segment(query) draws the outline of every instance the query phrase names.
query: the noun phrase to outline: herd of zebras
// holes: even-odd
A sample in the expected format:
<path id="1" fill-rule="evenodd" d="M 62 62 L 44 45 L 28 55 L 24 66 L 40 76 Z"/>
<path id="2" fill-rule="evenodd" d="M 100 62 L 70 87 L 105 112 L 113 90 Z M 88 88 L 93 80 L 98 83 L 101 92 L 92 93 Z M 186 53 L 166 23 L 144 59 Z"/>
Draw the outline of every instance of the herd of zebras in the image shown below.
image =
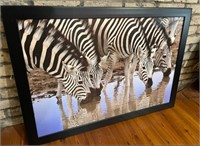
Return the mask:
<path id="1" fill-rule="evenodd" d="M 26 68 L 28 72 L 36 68 L 42 69 L 50 75 L 54 76 L 58 82 L 57 98 L 61 98 L 61 94 L 64 86 L 65 93 L 73 96 L 80 100 L 85 100 L 88 94 L 90 94 L 92 88 L 95 89 L 100 88 L 101 84 L 103 84 L 103 90 L 105 90 L 107 85 L 111 79 L 114 67 L 119 59 L 125 59 L 125 64 L 124 71 L 126 83 L 128 87 L 130 83 L 129 81 L 133 79 L 133 73 L 138 65 L 138 75 L 147 87 L 151 86 L 153 82 L 152 79 L 153 69 L 156 65 L 167 77 L 171 71 L 171 58 L 172 52 L 171 47 L 175 39 L 176 29 L 178 24 L 181 19 L 177 17 L 171 17 L 167 18 L 109 18 L 87 19 L 35 19 L 19 20 L 18 25 Z M 105 76 L 103 79 L 103 70 L 101 66 L 101 58 L 105 56 L 107 57 L 107 71 Z"/>

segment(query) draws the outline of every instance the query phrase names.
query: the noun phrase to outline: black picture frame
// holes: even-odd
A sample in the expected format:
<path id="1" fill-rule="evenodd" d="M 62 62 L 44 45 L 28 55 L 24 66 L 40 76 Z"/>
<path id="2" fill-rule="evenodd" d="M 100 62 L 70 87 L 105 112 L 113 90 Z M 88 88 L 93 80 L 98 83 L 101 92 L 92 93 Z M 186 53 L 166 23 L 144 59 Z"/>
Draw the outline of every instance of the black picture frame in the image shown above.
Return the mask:
<path id="1" fill-rule="evenodd" d="M 1 9 L 2 17 L 6 35 L 12 63 L 15 78 L 22 111 L 24 122 L 29 144 L 41 144 L 49 142 L 55 140 L 60 139 L 83 132 L 104 126 L 125 120 L 150 113 L 168 108 L 174 106 L 178 84 L 179 78 L 186 41 L 188 33 L 189 25 L 191 17 L 191 9 L 187 8 L 110 8 L 106 7 L 102 8 L 92 7 L 72 7 L 34 6 L 2 6 Z M 171 94 L 169 103 L 167 103 L 128 113 L 112 117 L 102 120 L 80 126 L 40 137 L 38 137 L 37 132 L 36 123 L 34 117 L 34 113 L 31 98 L 25 63 L 24 63 L 17 23 L 17 20 L 24 19 L 41 19 L 76 18 L 104 18 L 106 17 L 112 18 L 117 17 L 179 17 L 183 17 L 183 25 L 179 48 L 178 53 L 176 64 L 175 72 Z"/>

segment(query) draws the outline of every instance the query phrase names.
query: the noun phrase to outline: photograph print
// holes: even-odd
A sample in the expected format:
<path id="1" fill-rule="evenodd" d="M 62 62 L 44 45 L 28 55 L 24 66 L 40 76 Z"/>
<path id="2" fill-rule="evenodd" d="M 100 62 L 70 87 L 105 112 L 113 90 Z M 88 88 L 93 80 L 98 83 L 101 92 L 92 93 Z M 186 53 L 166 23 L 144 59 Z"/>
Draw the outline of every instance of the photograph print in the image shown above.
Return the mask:
<path id="1" fill-rule="evenodd" d="M 26 67 L 30 90 L 31 98 L 38 137 L 42 137 L 69 129 L 85 125 L 117 116 L 145 109 L 170 102 L 170 99 L 176 64 L 184 17 L 138 17 L 136 18 L 105 18 L 71 19 L 25 19 L 17 21 L 24 60 Z"/>

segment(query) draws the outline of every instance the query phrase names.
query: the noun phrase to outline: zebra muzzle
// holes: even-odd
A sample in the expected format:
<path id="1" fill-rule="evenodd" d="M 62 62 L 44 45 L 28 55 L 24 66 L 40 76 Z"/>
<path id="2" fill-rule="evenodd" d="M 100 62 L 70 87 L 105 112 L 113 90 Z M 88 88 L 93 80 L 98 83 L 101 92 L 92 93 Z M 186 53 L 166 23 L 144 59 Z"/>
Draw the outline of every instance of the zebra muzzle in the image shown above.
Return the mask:
<path id="1" fill-rule="evenodd" d="M 100 101 L 101 97 L 99 95 L 95 95 L 92 93 L 87 93 L 86 98 L 82 100 L 81 101 L 80 103 L 81 105 L 89 103 L 89 102 Z"/>
<path id="2" fill-rule="evenodd" d="M 146 86 L 147 88 L 151 87 L 153 83 L 152 78 L 148 78 Z"/>
<path id="3" fill-rule="evenodd" d="M 171 68 L 167 68 L 166 72 L 164 72 L 164 77 L 169 76 L 171 72 Z"/>

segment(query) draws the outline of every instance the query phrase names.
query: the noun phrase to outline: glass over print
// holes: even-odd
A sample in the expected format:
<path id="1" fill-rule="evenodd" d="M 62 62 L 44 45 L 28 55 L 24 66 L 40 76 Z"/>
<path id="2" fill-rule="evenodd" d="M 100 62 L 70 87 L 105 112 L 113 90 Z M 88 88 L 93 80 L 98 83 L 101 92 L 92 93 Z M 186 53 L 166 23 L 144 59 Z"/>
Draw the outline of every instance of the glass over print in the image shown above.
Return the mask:
<path id="1" fill-rule="evenodd" d="M 179 74 L 182 60 L 191 13 L 190 9 L 162 9 L 163 14 L 158 14 L 158 9 L 97 8 L 77 8 L 55 7 L 3 7 L 2 14 L 14 71 L 27 133 L 30 144 L 39 144 L 65 137 L 103 126 L 170 107 L 174 105 L 177 86 Z M 24 14 L 20 12 L 28 9 L 30 13 Z M 13 12 L 9 12 L 12 8 Z M 23 89 L 21 85 L 23 82 Z"/>
<path id="2" fill-rule="evenodd" d="M 72 19 L 24 20 L 19 20 L 18 23 L 21 39 L 22 46 L 25 51 L 24 58 L 30 72 L 28 76 L 36 124 L 39 137 L 86 124 L 119 115 L 170 102 L 170 96 L 174 74 L 174 70 L 176 62 L 180 39 L 183 21 L 182 17 L 161 17 L 159 18 L 126 18 L 80 19 Z M 102 58 L 100 63 L 103 70 L 103 77 L 107 76 L 106 75 L 109 63 L 108 55 L 109 47 L 109 41 L 118 35 L 121 37 L 120 40 L 112 41 L 117 44 L 133 38 L 137 41 L 137 37 L 141 37 L 134 34 L 144 33 L 148 43 L 138 42 L 147 45 L 158 44 L 155 54 L 153 72 L 151 77 L 153 83 L 149 88 L 145 83 L 145 76 L 147 71 L 142 70 L 141 74 L 138 70 L 140 60 L 137 61 L 136 68 L 131 75 L 129 85 L 126 84 L 127 80 L 125 74 L 125 59 L 129 54 L 118 59 L 113 67 L 113 74 L 111 79 L 105 89 L 106 90 L 99 89 L 101 93 L 84 103 L 77 99 L 76 94 L 71 93 L 70 90 L 63 90 L 61 100 L 56 96 L 58 80 L 65 77 L 55 77 L 52 71 L 56 72 L 56 67 L 63 64 L 59 63 L 59 59 L 64 61 L 68 57 L 66 51 L 63 56 L 63 52 L 67 49 L 73 49 L 65 47 L 63 42 L 65 37 L 69 40 L 74 43 L 80 38 L 75 46 L 82 52 L 80 42 L 87 43 L 80 37 L 86 37 L 91 34 L 98 45 L 99 56 Z M 122 25 L 129 28 L 127 34 L 120 34 L 121 29 L 127 31 Z M 138 45 L 130 44 L 135 46 L 132 47 L 133 53 L 137 53 Z M 157 49 L 170 49 L 169 53 L 165 51 L 161 52 Z M 169 69 L 171 70 L 169 74 L 164 76 L 165 70 Z M 87 29 L 86 25 L 92 32 L 86 34 Z M 72 82 L 65 85 L 69 86 L 75 86 Z M 144 30 L 140 30 L 138 24 L 142 25 Z M 166 43 L 167 48 L 161 48 L 164 43 Z M 171 42 L 173 37 L 173 42 L 167 44 L 168 38 Z M 167 64 L 167 60 L 171 60 L 170 65 Z M 61 31 L 57 35 L 54 31 Z M 129 64 L 134 63 L 131 59 Z M 118 49 L 125 49 L 123 46 Z M 136 22 L 141 20 L 141 24 Z M 101 82 L 105 81 L 102 77 Z M 175 34 L 171 35 L 172 31 Z M 75 35 L 80 35 L 79 38 Z M 130 29 L 136 27 L 134 30 Z M 119 55 L 121 53 L 116 51 Z M 79 75 L 75 74 L 75 77 Z M 29 52 L 31 50 L 34 52 Z M 35 53 L 40 51 L 40 53 Z"/>

